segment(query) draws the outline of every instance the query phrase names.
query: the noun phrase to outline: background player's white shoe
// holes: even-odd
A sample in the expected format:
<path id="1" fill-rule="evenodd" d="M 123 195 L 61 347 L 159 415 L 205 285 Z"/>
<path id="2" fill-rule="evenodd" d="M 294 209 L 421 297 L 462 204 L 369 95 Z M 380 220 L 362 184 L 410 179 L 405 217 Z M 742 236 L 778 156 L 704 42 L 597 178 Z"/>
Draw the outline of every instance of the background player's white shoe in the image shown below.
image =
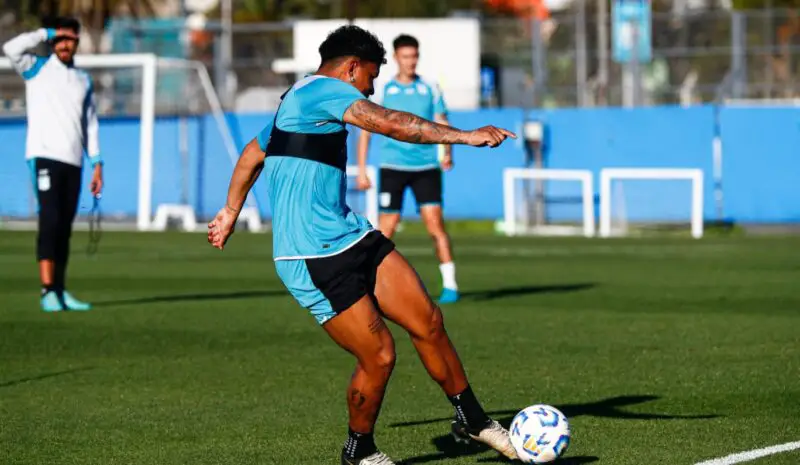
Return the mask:
<path id="1" fill-rule="evenodd" d="M 344 453 L 342 454 L 341 465 L 394 465 L 396 464 L 388 456 L 381 452 L 377 452 L 369 456 L 356 460 L 352 460 L 346 457 Z"/>
<path id="2" fill-rule="evenodd" d="M 505 428 L 496 421 L 492 420 L 486 427 L 476 433 L 472 431 L 465 425 L 457 421 L 452 421 L 452 433 L 457 442 L 462 443 L 468 443 L 470 439 L 483 443 L 510 459 L 514 460 L 518 458 L 516 451 L 510 440 L 509 433 Z"/>

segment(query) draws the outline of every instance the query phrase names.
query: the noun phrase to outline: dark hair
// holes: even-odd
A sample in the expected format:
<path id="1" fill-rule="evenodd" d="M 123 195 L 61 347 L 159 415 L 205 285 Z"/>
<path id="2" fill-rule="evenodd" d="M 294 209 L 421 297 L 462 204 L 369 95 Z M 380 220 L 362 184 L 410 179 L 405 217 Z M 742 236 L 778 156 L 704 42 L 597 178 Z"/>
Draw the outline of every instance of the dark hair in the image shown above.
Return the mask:
<path id="1" fill-rule="evenodd" d="M 351 25 L 347 25 L 341 27 L 330 33 L 326 39 L 319 47 L 319 52 L 323 63 L 339 58 L 351 56 L 357 57 L 363 60 L 375 63 L 379 65 L 387 63 L 385 58 L 386 52 L 380 40 L 374 35 L 368 31 L 357 26 Z"/>
<path id="2" fill-rule="evenodd" d="M 406 47 L 411 47 L 419 49 L 419 44 L 418 40 L 414 37 L 410 35 L 406 34 L 402 34 L 394 39 L 393 44 L 394 49 L 396 52 L 399 48 Z"/>
<path id="3" fill-rule="evenodd" d="M 42 27 L 50 29 L 68 29 L 72 30 L 75 34 L 79 34 L 81 27 L 79 22 L 77 19 L 70 17 L 47 17 L 42 20 Z"/>

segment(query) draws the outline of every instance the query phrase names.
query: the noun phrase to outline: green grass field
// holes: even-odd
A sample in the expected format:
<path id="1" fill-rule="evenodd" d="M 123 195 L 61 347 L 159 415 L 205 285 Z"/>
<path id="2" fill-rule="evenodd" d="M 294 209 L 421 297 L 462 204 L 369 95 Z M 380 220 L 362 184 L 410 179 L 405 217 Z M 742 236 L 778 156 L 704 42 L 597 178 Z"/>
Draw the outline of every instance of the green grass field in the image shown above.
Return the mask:
<path id="1" fill-rule="evenodd" d="M 154 234 L 106 233 L 98 255 L 89 259 L 83 252 L 87 235 L 75 233 L 71 286 L 75 293 L 98 304 L 93 312 L 45 314 L 38 310 L 33 233 L 0 233 L 0 464 L 335 464 L 346 433 L 345 390 L 353 363 L 283 290 L 272 265 L 270 237 L 266 235 L 237 234 L 223 254 L 209 248 L 202 234 Z M 574 438 L 563 464 L 686 465 L 738 452 L 800 440 L 800 238 L 641 239 L 637 240 L 520 239 L 459 235 L 454 237 L 463 302 L 445 309 L 447 327 L 461 354 L 477 394 L 494 417 L 507 423 L 518 410 L 536 402 L 560 407 L 571 420 Z M 452 409 L 444 396 L 427 377 L 406 336 L 392 326 L 397 342 L 398 362 L 377 429 L 377 445 L 403 464 L 468 464 L 500 461 L 492 451 L 457 448 L 447 435 Z M 434 293 L 439 291 L 438 268 L 426 237 L 400 236 L 397 247 L 410 258 Z M 751 461 L 756 465 L 798 465 L 800 450 Z"/>

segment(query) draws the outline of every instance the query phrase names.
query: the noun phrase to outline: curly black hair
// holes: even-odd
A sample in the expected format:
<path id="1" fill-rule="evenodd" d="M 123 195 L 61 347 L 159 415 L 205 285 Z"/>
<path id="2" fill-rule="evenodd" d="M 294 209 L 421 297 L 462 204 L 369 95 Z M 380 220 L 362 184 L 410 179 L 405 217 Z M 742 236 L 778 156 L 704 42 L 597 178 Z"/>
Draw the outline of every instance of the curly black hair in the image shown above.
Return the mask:
<path id="1" fill-rule="evenodd" d="M 67 29 L 72 30 L 75 34 L 79 34 L 81 28 L 80 23 L 77 19 L 70 17 L 47 17 L 42 20 L 42 27 L 50 29 Z"/>
<path id="2" fill-rule="evenodd" d="M 321 60 L 323 64 L 332 60 L 350 56 L 354 56 L 366 61 L 372 62 L 380 65 L 386 63 L 386 51 L 381 41 L 373 34 L 366 30 L 354 25 L 347 25 L 341 27 L 330 33 L 324 42 L 320 45 L 319 50 Z"/>

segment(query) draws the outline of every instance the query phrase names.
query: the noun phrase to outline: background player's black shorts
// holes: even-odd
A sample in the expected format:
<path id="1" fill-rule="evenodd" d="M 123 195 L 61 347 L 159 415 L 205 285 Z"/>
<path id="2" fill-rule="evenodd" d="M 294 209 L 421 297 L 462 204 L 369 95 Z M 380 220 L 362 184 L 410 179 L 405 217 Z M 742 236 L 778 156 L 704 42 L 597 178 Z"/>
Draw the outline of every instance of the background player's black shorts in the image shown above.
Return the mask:
<path id="1" fill-rule="evenodd" d="M 301 305 L 307 308 L 321 325 L 349 308 L 365 296 L 370 296 L 377 305 L 374 294 L 378 267 L 395 247 L 394 243 L 378 231 L 371 231 L 350 248 L 336 255 L 322 258 L 312 258 L 301 260 L 286 260 L 276 261 L 276 267 L 279 275 L 289 291 Z"/>
<path id="2" fill-rule="evenodd" d="M 37 158 L 32 162 L 34 187 L 36 191 L 39 211 L 37 245 L 37 257 L 40 261 L 46 259 L 61 262 L 65 261 L 69 253 L 69 241 L 72 231 L 72 224 L 76 215 L 79 201 L 82 177 L 82 168 L 58 161 L 44 158 Z"/>
<path id="3" fill-rule="evenodd" d="M 404 194 L 407 187 L 412 189 L 418 208 L 427 205 L 442 205 L 442 171 L 438 168 L 420 171 L 404 171 L 386 168 L 380 168 L 379 190 L 380 189 L 379 199 L 380 211 L 385 212 L 402 212 Z"/>

